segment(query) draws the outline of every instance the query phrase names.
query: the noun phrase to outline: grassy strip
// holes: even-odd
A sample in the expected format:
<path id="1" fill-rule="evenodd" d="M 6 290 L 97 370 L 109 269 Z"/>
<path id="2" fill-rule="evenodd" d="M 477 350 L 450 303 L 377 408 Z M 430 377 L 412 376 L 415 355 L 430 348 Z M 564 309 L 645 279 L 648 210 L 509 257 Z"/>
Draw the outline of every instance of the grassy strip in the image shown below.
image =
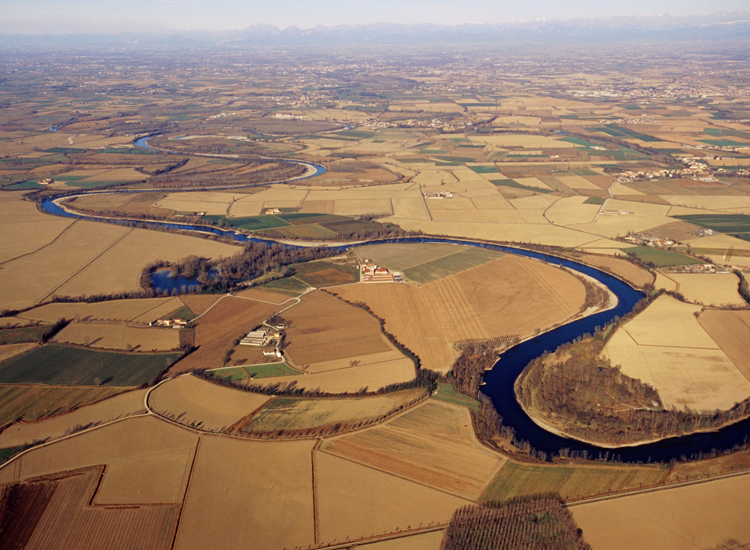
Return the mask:
<path id="1" fill-rule="evenodd" d="M 242 366 L 234 368 L 209 371 L 206 374 L 212 377 L 232 381 L 239 381 L 251 379 L 297 375 L 299 372 L 289 367 L 284 363 L 272 363 L 262 365 Z"/>

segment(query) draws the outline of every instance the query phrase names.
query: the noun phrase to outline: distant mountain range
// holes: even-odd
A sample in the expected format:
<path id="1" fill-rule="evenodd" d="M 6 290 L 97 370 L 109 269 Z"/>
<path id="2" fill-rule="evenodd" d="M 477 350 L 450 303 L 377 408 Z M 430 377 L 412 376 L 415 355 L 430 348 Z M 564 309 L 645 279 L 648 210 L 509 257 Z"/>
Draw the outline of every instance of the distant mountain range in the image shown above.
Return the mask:
<path id="1" fill-rule="evenodd" d="M 0 34 L 0 47 L 58 47 L 117 46 L 137 48 L 164 47 L 199 47 L 330 46 L 385 45 L 558 43 L 562 42 L 695 41 L 731 43 L 739 47 L 750 46 L 750 12 L 720 13 L 701 17 L 641 16 L 562 20 L 548 20 L 518 23 L 443 25 L 425 24 L 411 25 L 384 23 L 361 25 L 318 26 L 308 29 L 290 27 L 283 29 L 270 25 L 257 25 L 234 31 L 186 31 L 162 34 L 124 34 L 108 35 L 86 34 L 64 35 L 22 35 Z"/>

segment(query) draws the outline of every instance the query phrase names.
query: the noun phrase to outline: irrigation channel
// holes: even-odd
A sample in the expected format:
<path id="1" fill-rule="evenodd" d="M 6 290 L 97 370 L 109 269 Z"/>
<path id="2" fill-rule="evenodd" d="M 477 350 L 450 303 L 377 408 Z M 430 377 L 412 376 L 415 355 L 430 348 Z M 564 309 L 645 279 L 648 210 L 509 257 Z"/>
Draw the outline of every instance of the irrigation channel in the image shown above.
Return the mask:
<path id="1" fill-rule="evenodd" d="M 644 295 L 617 278 L 594 268 L 548 254 L 490 243 L 456 239 L 425 237 L 410 237 L 331 246 L 333 250 L 342 252 L 354 247 L 388 243 L 416 244 L 421 243 L 459 244 L 484 248 L 532 258 L 563 267 L 594 278 L 605 285 L 618 297 L 617 307 L 569 323 L 525 341 L 504 352 L 495 365 L 485 376 L 482 390 L 492 401 L 504 424 L 514 429 L 517 438 L 528 441 L 536 450 L 545 452 L 551 457 L 566 449 L 590 458 L 634 463 L 665 462 L 698 456 L 702 453 L 727 450 L 747 442 L 750 434 L 750 419 L 738 422 L 717 431 L 697 433 L 634 446 L 604 448 L 554 434 L 535 424 L 518 403 L 514 391 L 514 383 L 528 363 L 546 351 L 552 352 L 561 345 L 606 325 L 615 318 L 627 315 Z M 50 214 L 100 222 L 134 225 L 139 227 L 172 229 L 200 233 L 210 233 L 240 242 L 279 244 L 275 241 L 250 237 L 242 233 L 206 226 L 158 221 L 126 220 L 82 215 L 63 208 L 57 203 L 58 199 L 44 199 L 41 207 Z M 75 193 L 63 198 L 69 198 L 91 193 Z M 145 192 L 139 191 L 110 191 L 110 193 Z M 297 245 L 282 244 L 291 248 L 303 248 Z"/>

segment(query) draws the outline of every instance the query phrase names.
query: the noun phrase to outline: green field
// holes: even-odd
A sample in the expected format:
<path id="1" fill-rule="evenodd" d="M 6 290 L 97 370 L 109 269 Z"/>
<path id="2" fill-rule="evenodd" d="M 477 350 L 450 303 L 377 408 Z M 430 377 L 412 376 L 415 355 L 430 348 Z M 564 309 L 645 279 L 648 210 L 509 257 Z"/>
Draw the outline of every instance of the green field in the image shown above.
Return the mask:
<path id="1" fill-rule="evenodd" d="M 149 382 L 180 357 L 181 353 L 167 353 L 153 354 L 98 351 L 83 348 L 54 345 L 46 345 L 9 359 L 0 363 L 0 383 L 18 384 L 80 385 L 139 386 Z"/>
<path id="2" fill-rule="evenodd" d="M 626 128 L 615 125 L 608 125 L 608 126 L 589 128 L 587 128 L 588 131 L 604 133 L 614 137 L 626 137 L 638 139 L 645 142 L 650 142 L 661 141 L 654 137 L 638 133 Z"/>
<path id="3" fill-rule="evenodd" d="M 424 284 L 480 265 L 503 256 L 503 253 L 491 250 L 475 247 L 467 247 L 466 249 L 459 251 L 452 255 L 434 260 L 408 269 L 404 271 L 404 275 L 411 280 Z"/>
<path id="4" fill-rule="evenodd" d="M 587 198 L 584 202 L 584 204 L 604 205 L 607 200 L 607 197 L 598 197 L 592 196 Z"/>
<path id="5" fill-rule="evenodd" d="M 263 284 L 260 288 L 264 288 L 275 291 L 283 292 L 295 296 L 299 296 L 308 289 L 309 285 L 293 276 L 276 280 Z"/>
<path id="6" fill-rule="evenodd" d="M 345 264 L 338 262 L 318 261 L 295 264 L 291 266 L 295 271 L 294 277 L 310 286 L 314 286 L 319 288 L 336 285 L 354 283 L 359 281 L 359 270 L 357 265 L 353 264 Z"/>
<path id="7" fill-rule="evenodd" d="M 18 419 L 30 421 L 65 412 L 80 406 L 96 402 L 126 391 L 129 388 L 115 387 L 67 387 L 63 386 L 19 385 L 13 384 L 9 385 L 0 385 L 0 426 Z"/>
<path id="8" fill-rule="evenodd" d="M 721 147 L 725 146 L 740 147 L 747 147 L 749 143 L 725 139 L 718 139 L 716 140 L 698 140 L 704 143 Z"/>
<path id="9" fill-rule="evenodd" d="M 663 267 L 667 267 L 687 265 L 691 265 L 701 263 L 700 261 L 680 253 L 648 247 L 639 247 L 623 249 L 624 252 L 635 256 L 644 262 L 658 268 Z"/>
<path id="10" fill-rule="evenodd" d="M 220 215 L 206 215 L 201 219 L 218 224 L 225 224 L 233 227 L 250 231 L 288 226 L 288 223 L 276 216 L 269 215 L 263 216 L 257 216 L 230 218 Z"/>
<path id="11" fill-rule="evenodd" d="M 620 466 L 557 465 L 523 464 L 509 461 L 499 472 L 480 497 L 480 501 L 504 500 L 512 497 L 548 492 L 558 493 L 565 500 L 576 499 L 618 491 L 641 488 L 660 484 L 667 476 L 667 467 L 646 465 Z"/>
<path id="12" fill-rule="evenodd" d="M 467 407 L 478 414 L 480 408 L 480 404 L 477 400 L 456 391 L 454 387 L 450 384 L 440 384 L 436 393 L 431 398 L 442 401 Z"/>
<path id="13" fill-rule="evenodd" d="M 521 185 L 513 180 L 511 179 L 494 179 L 489 181 L 496 186 L 502 186 L 520 189 L 526 190 L 539 193 L 548 193 L 553 192 L 553 190 Z"/>
<path id="14" fill-rule="evenodd" d="M 3 464 L 9 460 L 14 456 L 27 448 L 28 447 L 12 447 L 0 449 L 0 465 Z"/>
<path id="15" fill-rule="evenodd" d="M 497 166 L 469 166 L 470 169 L 476 173 L 481 174 L 494 174 L 498 173 Z"/>
<path id="16" fill-rule="evenodd" d="M 289 367 L 284 363 L 270 363 L 272 364 L 256 365 L 250 366 L 208 371 L 208 374 L 213 377 L 233 381 L 239 381 L 257 378 L 261 378 L 285 376 L 300 374 L 300 372 Z"/>
<path id="17" fill-rule="evenodd" d="M 750 215 L 736 214 L 699 214 L 695 215 L 691 215 L 675 216 L 675 217 L 702 227 L 712 229 L 726 234 L 730 234 L 745 240 L 750 240 Z"/>
<path id="18" fill-rule="evenodd" d="M 30 343 L 40 341 L 42 336 L 50 329 L 51 325 L 43 325 L 39 326 L 6 329 L 0 330 L 0 345 L 24 343 Z"/>

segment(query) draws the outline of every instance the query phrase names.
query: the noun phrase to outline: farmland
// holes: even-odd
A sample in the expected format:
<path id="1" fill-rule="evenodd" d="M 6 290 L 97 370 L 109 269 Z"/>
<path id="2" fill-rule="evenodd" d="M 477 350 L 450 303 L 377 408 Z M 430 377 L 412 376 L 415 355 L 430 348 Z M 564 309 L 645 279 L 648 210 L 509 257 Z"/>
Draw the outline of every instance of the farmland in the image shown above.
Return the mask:
<path id="1" fill-rule="evenodd" d="M 435 49 L 404 43 L 388 47 L 306 47 L 320 29 L 266 34 L 253 44 L 254 29 L 243 32 L 243 51 L 200 46 L 210 35 L 196 35 L 190 55 L 136 42 L 104 53 L 83 47 L 46 50 L 61 35 L 35 40 L 32 55 L 18 41 L 0 58 L 0 427 L 0 459 L 18 453 L 0 468 L 1 513 L 32 536 L 24 547 L 235 548 L 354 547 L 376 550 L 435 550 L 458 508 L 555 490 L 566 500 L 593 548 L 714 548 L 746 545 L 748 450 L 666 465 L 607 463 L 560 457 L 547 463 L 498 426 L 482 397 L 465 395 L 461 367 L 449 378 L 415 370 L 415 365 L 447 374 L 462 350 L 477 351 L 481 342 L 500 348 L 574 320 L 591 304 L 582 280 L 551 264 L 471 246 L 432 243 L 367 245 L 367 239 L 414 235 L 483 241 L 541 251 L 593 265 L 652 295 L 652 304 L 608 332 L 593 358 L 641 381 L 654 400 L 610 394 L 603 365 L 583 388 L 584 376 L 550 382 L 593 410 L 609 397 L 618 409 L 725 410 L 750 395 L 749 316 L 736 273 L 750 267 L 750 224 L 748 58 L 742 20 L 707 21 L 690 41 L 673 40 L 668 22 L 657 40 L 628 41 L 627 56 L 616 36 L 605 45 L 582 44 L 577 32 L 560 48 L 528 47 L 505 32 L 477 45 L 452 43 L 452 30 Z M 243 248 L 223 237 L 133 225 L 147 220 L 216 225 L 303 246 L 329 241 L 361 242 L 341 256 L 277 266 L 277 247 L 258 246 L 258 262 L 235 256 Z M 139 280 L 145 265 L 210 263 L 240 287 L 213 287 L 219 293 L 146 298 Z M 240 346 L 238 340 L 276 314 L 282 357 L 264 355 L 268 347 Z M 133 218 L 123 225 L 49 215 L 40 208 L 43 197 L 55 197 L 70 210 Z M 361 284 L 356 261 L 368 259 L 403 275 L 403 284 Z M 186 331 L 149 327 L 149 322 L 177 318 L 193 321 Z M 61 317 L 70 323 L 45 345 L 38 340 Z M 19 536 L 0 527 L 0 546 L 18 546 Z M 384 386 L 411 387 L 429 380 L 438 388 L 385 391 Z M 283 159 L 319 164 L 324 170 L 287 163 Z M 725 44 L 706 37 L 709 31 L 727 36 Z M 578 503 L 580 499 L 606 494 L 609 500 Z M 302 41 L 293 47 L 279 47 L 293 35 Z M 264 278 L 247 285 L 256 269 Z"/>
<path id="2" fill-rule="evenodd" d="M 457 355 L 453 342 L 476 339 L 481 340 L 500 337 L 525 336 L 570 318 L 578 312 L 583 303 L 585 291 L 581 282 L 568 273 L 550 266 L 508 254 L 498 259 L 418 287 L 411 285 L 350 285 L 336 288 L 335 292 L 349 302 L 365 302 L 377 316 L 385 320 L 385 329 L 393 334 L 420 358 L 423 367 L 443 372 L 448 370 Z M 501 310 L 505 315 L 496 315 Z"/>
<path id="3" fill-rule="evenodd" d="M 180 357 L 180 353 L 147 354 L 143 353 L 121 353 L 105 351 L 94 351 L 83 348 L 54 345 L 45 345 L 0 363 L 0 384 L 16 383 L 62 385 L 86 385 L 97 386 L 105 384 L 112 386 L 138 386 L 152 380 Z"/>

